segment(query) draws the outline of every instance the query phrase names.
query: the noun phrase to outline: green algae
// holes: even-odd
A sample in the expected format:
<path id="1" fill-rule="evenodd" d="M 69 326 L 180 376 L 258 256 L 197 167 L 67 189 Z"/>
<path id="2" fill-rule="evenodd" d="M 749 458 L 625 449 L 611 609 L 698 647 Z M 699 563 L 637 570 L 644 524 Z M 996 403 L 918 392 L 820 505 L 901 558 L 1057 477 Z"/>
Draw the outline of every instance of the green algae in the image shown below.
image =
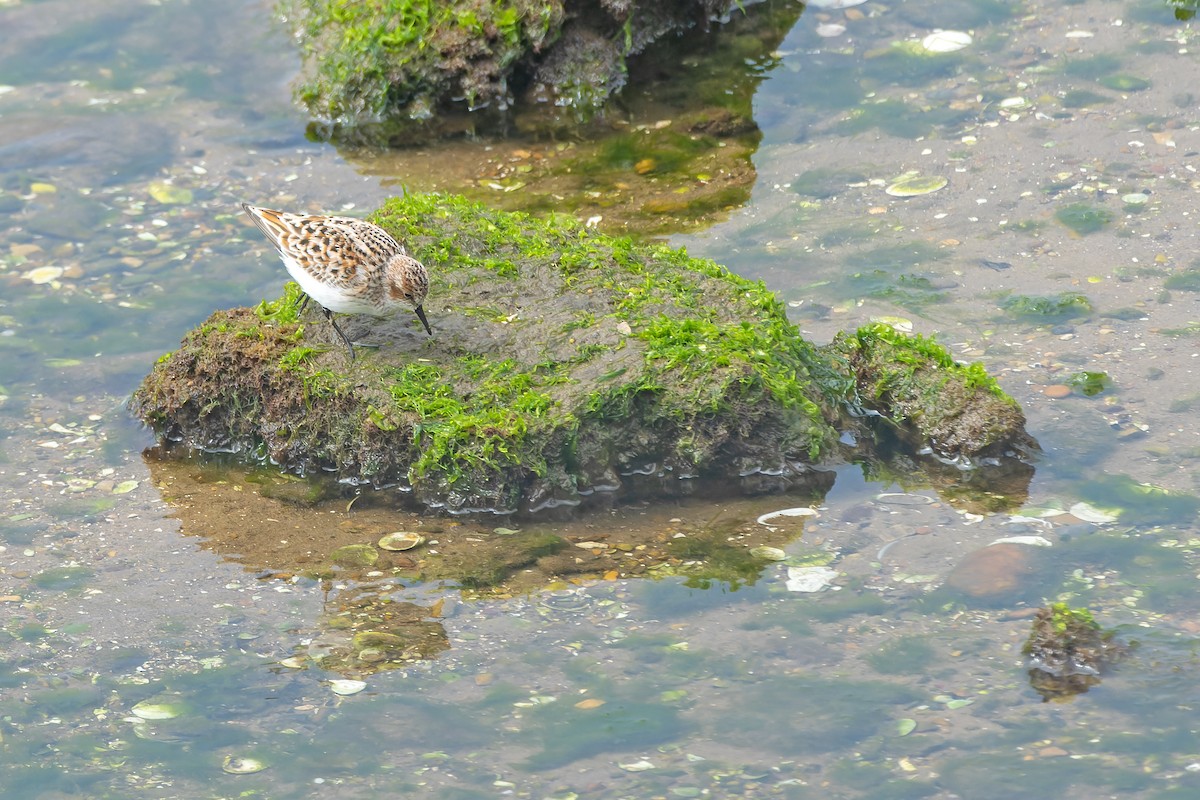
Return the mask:
<path id="1" fill-rule="evenodd" d="M 344 568 L 365 568 L 374 565 L 380 556 L 374 547 L 368 544 L 350 544 L 336 549 L 330 554 L 330 558 L 333 563 Z"/>
<path id="2" fill-rule="evenodd" d="M 929 135 L 943 128 L 952 127 L 965 121 L 969 115 L 968 111 L 952 109 L 948 106 L 930 108 L 901 100 L 885 99 L 864 104 L 853 110 L 833 127 L 834 132 L 843 136 L 853 136 L 877 129 L 890 135 L 912 139 Z"/>
<path id="3" fill-rule="evenodd" d="M 1088 316 L 1092 311 L 1092 305 L 1086 296 L 1076 292 L 1063 292 L 1056 295 L 1043 296 L 1013 295 L 1003 300 L 1000 305 L 1003 310 L 1014 316 L 1031 320 L 1058 321 L 1074 317 Z"/>
<path id="4" fill-rule="evenodd" d="M 1131 92 L 1142 91 L 1150 87 L 1151 83 L 1145 79 L 1130 75 L 1124 74 L 1115 74 L 1103 77 L 1099 79 L 1099 83 L 1107 88 L 1118 91 L 1125 92 Z"/>
<path id="5" fill-rule="evenodd" d="M 1194 292 L 1200 292 L 1200 264 L 1193 263 L 1192 265 L 1167 277 L 1163 284 L 1166 289 Z"/>
<path id="6" fill-rule="evenodd" d="M 1109 209 L 1082 202 L 1078 202 L 1064 206 L 1055 212 L 1055 219 L 1078 235 L 1082 236 L 1097 232 L 1108 226 L 1115 217 L 1114 213 Z"/>
<path id="7" fill-rule="evenodd" d="M 628 697 L 629 692 L 614 692 L 601 707 L 582 713 L 570 703 L 561 702 L 536 705 L 524 714 L 523 737 L 539 745 L 541 749 L 524 762 L 525 768 L 536 771 L 551 769 L 602 753 L 631 751 L 636 752 L 676 739 L 687 730 L 687 725 L 681 720 L 677 709 L 647 697 Z"/>
<path id="8" fill-rule="evenodd" d="M 445 427 L 432 426 L 418 461 L 418 476 L 437 466 L 455 483 L 464 459 L 486 465 L 522 462 L 509 445 L 546 432 L 530 429 L 530 418 L 543 420 L 574 438 L 579 414 L 600 419 L 620 419 L 636 401 L 663 397 L 667 387 L 685 385 L 690 388 L 659 411 L 664 418 L 731 411 L 738 400 L 766 393 L 785 408 L 808 416 L 808 455 L 815 458 L 828 441 L 821 409 L 805 379 L 821 364 L 811 346 L 793 334 L 775 298 L 761 283 L 739 278 L 712 262 L 689 258 L 685 251 L 586 234 L 572 218 L 552 217 L 541 227 L 522 215 L 494 215 L 479 219 L 479 207 L 429 196 L 390 201 L 376 218 L 387 227 L 389 220 L 438 209 L 483 224 L 458 233 L 453 244 L 442 234 L 425 260 L 433 268 L 454 264 L 457 270 L 469 270 L 475 261 L 462 242 L 476 242 L 485 250 L 496 248 L 534 258 L 556 257 L 560 277 L 569 285 L 586 276 L 610 294 L 609 314 L 585 313 L 591 327 L 627 324 L 632 339 L 642 342 L 643 361 L 629 378 L 630 365 L 617 366 L 601 374 L 602 389 L 588 393 L 582 410 L 563 408 L 562 394 L 576 383 L 561 370 L 561 363 L 543 359 L 522 365 L 510 358 L 494 363 L 472 354 L 443 369 L 409 365 L 396 374 L 391 390 L 398 411 L 418 411 L 423 419 L 446 419 Z M 756 324 L 715 314 L 708 308 L 718 281 L 725 284 L 717 297 L 732 289 L 757 317 Z M 575 347 L 566 364 L 591 364 L 603 351 L 585 345 Z M 465 404 L 450 397 L 446 387 L 465 380 L 475 386 Z M 548 468 L 539 458 L 522 465 L 543 476 Z M 734 371 L 737 377 L 723 384 L 718 376 Z M 665 313 L 680 308 L 695 317 Z M 422 235 L 410 226 L 407 236 Z M 470 441 L 466 450 L 453 443 Z M 583 325 L 574 318 L 569 327 Z"/>
<path id="9" fill-rule="evenodd" d="M 94 572 L 90 569 L 83 567 L 72 567 L 68 566 L 51 568 L 38 573 L 31 580 L 32 584 L 41 589 L 51 591 L 68 591 L 84 587 L 94 576 Z"/>
<path id="10" fill-rule="evenodd" d="M 1115 72 L 1121 65 L 1121 60 L 1117 55 L 1110 53 L 1102 53 L 1092 56 L 1067 60 L 1063 66 L 1063 73 L 1067 76 L 1096 80 Z"/>
<path id="11" fill-rule="evenodd" d="M 920 373 L 934 367 L 939 374 L 936 382 L 945 387 L 954 377 L 960 380 L 966 391 L 983 391 L 1014 407 L 1017 402 L 1004 392 L 995 379 L 988 374 L 981 363 L 959 364 L 945 348 L 932 339 L 924 336 L 903 334 L 884 324 L 877 323 L 860 328 L 847 340 L 851 347 L 860 352 L 869 351 L 877 357 L 884 344 L 895 367 L 886 374 L 881 376 L 876 388 L 878 394 L 894 391 L 902 384 L 912 384 L 920 379 Z"/>
<path id="12" fill-rule="evenodd" d="M 1061 97 L 1060 102 L 1064 108 L 1071 109 L 1086 108 L 1113 102 L 1113 98 L 1086 89 L 1073 89 L 1065 92 Z"/>
<path id="13" fill-rule="evenodd" d="M 1172 526 L 1185 525 L 1200 512 L 1200 497 L 1136 481 L 1127 474 L 1093 476 L 1081 487 L 1079 493 L 1081 498 L 1106 508 L 1117 510 L 1121 524 L 1149 526 L 1153 525 Z"/>
<path id="14" fill-rule="evenodd" d="M 1083 371 L 1072 374 L 1067 380 L 1067 384 L 1076 389 L 1086 396 L 1091 397 L 1111 389 L 1113 384 L 1111 378 L 1104 372 Z"/>

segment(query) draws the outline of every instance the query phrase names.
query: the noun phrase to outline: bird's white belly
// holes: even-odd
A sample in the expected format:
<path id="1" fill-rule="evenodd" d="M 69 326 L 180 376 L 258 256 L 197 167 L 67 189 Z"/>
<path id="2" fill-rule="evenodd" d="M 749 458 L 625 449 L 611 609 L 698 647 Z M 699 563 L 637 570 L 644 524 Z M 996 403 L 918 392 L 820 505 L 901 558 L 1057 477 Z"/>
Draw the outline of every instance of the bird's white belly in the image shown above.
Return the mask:
<path id="1" fill-rule="evenodd" d="M 369 300 L 361 290 L 366 288 L 365 284 L 343 288 L 334 286 L 319 280 L 303 267 L 285 256 L 283 260 L 288 272 L 306 294 L 315 302 L 331 311 L 339 313 L 380 315 L 381 309 Z"/>

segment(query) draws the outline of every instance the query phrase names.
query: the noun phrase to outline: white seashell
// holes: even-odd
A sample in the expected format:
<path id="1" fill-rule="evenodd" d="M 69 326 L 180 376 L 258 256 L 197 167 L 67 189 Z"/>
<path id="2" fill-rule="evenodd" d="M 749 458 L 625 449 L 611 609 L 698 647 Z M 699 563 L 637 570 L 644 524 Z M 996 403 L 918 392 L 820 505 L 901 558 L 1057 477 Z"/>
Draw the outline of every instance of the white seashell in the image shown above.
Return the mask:
<path id="1" fill-rule="evenodd" d="M 182 710 L 179 705 L 168 703 L 156 703 L 144 701 L 135 705 L 131 710 L 134 715 L 143 720 L 162 720 L 175 718 L 181 714 Z"/>
<path id="2" fill-rule="evenodd" d="M 991 545 L 1006 543 L 1049 547 L 1053 546 L 1051 541 L 1041 536 L 1033 535 L 1020 535 L 1000 538 L 992 542 Z"/>
<path id="3" fill-rule="evenodd" d="M 364 690 L 366 686 L 365 682 L 360 680 L 346 679 L 334 679 L 329 681 L 330 688 L 336 694 L 343 696 L 353 695 Z"/>
<path id="4" fill-rule="evenodd" d="M 817 511 L 809 507 L 797 507 L 766 513 L 757 517 L 757 523 L 767 525 L 769 520 L 780 517 L 799 517 L 808 516 L 815 517 L 819 516 Z"/>
<path id="5" fill-rule="evenodd" d="M 932 53 L 947 53 L 962 49 L 970 45 L 973 41 L 971 35 L 963 31 L 943 30 L 928 34 L 922 41 L 922 47 Z"/>
<path id="6" fill-rule="evenodd" d="M 425 538 L 421 535 L 413 532 L 401 531 L 397 531 L 385 535 L 378 540 L 378 546 L 382 549 L 393 551 L 403 551 L 415 548 L 425 542 Z"/>
<path id="7" fill-rule="evenodd" d="M 1100 509 L 1085 502 L 1080 502 L 1070 506 L 1069 513 L 1081 520 L 1096 524 L 1110 523 L 1118 520 L 1118 515 L 1114 513 Z"/>
<path id="8" fill-rule="evenodd" d="M 257 759 L 248 757 L 239 757 L 230 755 L 225 758 L 222 765 L 222 770 L 227 773 L 232 774 L 251 774 L 259 772 L 267 768 L 267 764 Z"/>

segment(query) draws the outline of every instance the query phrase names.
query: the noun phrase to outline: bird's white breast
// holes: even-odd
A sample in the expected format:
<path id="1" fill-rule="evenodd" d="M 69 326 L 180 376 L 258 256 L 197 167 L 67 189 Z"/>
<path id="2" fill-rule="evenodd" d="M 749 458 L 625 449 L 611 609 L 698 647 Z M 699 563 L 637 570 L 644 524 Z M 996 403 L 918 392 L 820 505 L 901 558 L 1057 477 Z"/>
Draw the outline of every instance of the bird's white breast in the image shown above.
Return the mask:
<path id="1" fill-rule="evenodd" d="M 339 313 L 380 315 L 381 309 L 371 301 L 366 291 L 370 287 L 366 281 L 344 288 L 335 286 L 319 279 L 302 265 L 285 253 L 281 253 L 282 259 L 288 272 L 306 294 L 315 302 L 331 311 Z"/>

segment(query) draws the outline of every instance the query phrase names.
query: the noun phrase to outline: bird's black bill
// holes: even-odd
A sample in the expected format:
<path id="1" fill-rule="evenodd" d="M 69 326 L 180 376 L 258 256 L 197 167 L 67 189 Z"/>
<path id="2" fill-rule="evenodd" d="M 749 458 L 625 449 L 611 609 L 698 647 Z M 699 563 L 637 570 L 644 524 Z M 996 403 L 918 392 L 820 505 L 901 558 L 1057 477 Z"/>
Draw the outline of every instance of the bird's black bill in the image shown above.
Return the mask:
<path id="1" fill-rule="evenodd" d="M 322 310 L 336 332 L 348 349 L 351 363 L 355 360 L 355 356 L 353 347 L 350 341 L 345 335 L 334 319 L 333 312 L 326 308 L 322 307 Z"/>
<path id="2" fill-rule="evenodd" d="M 432 336 L 432 330 L 426 318 L 426 316 L 422 306 L 419 305 L 414 309 L 416 314 L 424 326 L 430 336 Z"/>

